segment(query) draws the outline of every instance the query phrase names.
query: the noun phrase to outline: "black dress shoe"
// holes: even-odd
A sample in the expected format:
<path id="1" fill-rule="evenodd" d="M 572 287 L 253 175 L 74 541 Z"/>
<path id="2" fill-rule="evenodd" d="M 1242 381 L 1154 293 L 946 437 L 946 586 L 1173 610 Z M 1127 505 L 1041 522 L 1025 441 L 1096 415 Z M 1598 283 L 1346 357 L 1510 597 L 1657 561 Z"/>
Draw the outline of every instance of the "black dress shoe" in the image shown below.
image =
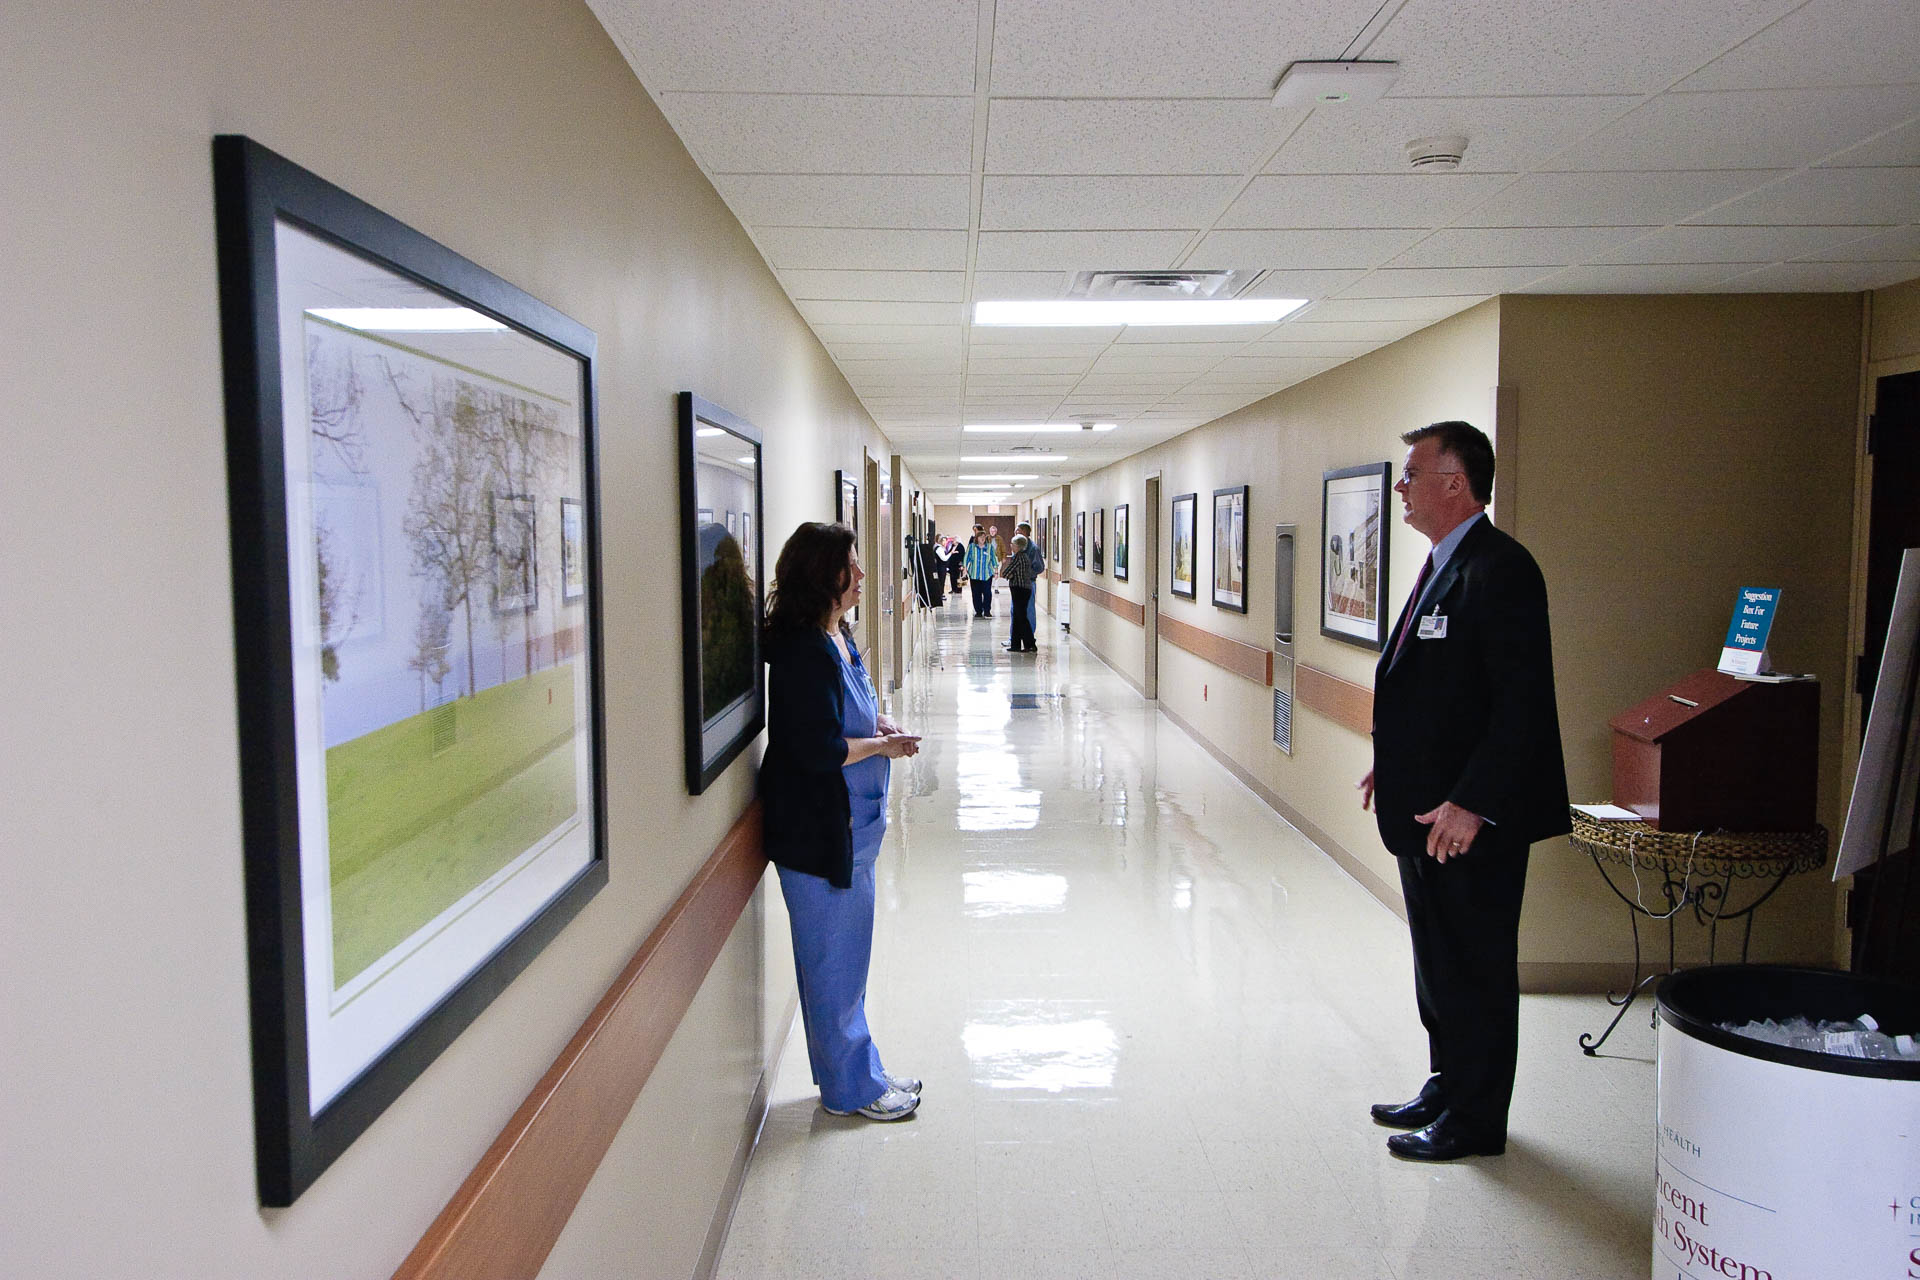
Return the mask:
<path id="1" fill-rule="evenodd" d="M 1404 1129 L 1420 1129 L 1432 1124 L 1439 1119 L 1445 1109 L 1444 1103 L 1437 1094 L 1424 1091 L 1412 1100 L 1397 1104 L 1377 1103 L 1370 1106 L 1370 1114 L 1375 1123 L 1388 1127 Z"/>
<path id="2" fill-rule="evenodd" d="M 1415 1132 L 1393 1134 L 1386 1140 L 1389 1153 L 1404 1160 L 1428 1162 L 1444 1162 L 1471 1156 L 1488 1156 L 1504 1154 L 1505 1137 L 1492 1138 L 1476 1135 L 1443 1118 Z"/>

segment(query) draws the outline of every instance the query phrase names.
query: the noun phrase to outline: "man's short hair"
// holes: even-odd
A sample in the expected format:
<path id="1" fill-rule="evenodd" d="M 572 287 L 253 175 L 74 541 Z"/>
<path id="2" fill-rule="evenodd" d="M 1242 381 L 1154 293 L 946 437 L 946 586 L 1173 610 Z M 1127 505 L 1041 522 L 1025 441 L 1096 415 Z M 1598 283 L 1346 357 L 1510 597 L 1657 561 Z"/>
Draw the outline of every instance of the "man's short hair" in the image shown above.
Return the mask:
<path id="1" fill-rule="evenodd" d="M 1026 531 L 1030 532 L 1032 525 L 1028 522 L 1023 521 L 1015 526 L 1017 532 Z"/>
<path id="2" fill-rule="evenodd" d="M 1478 503 L 1485 505 L 1491 502 L 1495 465 L 1493 446 L 1487 436 L 1466 421 L 1446 420 L 1404 433 L 1400 439 L 1410 447 L 1428 438 L 1439 439 L 1441 453 L 1450 455 L 1457 460 L 1467 478 L 1471 494 Z"/>

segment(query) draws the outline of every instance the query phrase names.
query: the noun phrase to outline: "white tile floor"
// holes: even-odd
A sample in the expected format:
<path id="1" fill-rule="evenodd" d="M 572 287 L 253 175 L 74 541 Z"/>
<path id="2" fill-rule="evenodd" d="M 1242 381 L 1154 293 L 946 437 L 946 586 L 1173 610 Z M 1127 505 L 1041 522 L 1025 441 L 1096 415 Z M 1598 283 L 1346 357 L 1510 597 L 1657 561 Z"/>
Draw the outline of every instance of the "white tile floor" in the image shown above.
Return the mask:
<path id="1" fill-rule="evenodd" d="M 825 1115 L 810 1081 L 802 1036 L 791 1037 L 718 1270 L 723 1277 L 1049 1278 L 1303 1277 L 1319 1280 L 1647 1278 L 1650 1267 L 1653 1040 L 1646 1018 L 1631 1013 L 1598 1060 L 1580 1054 L 1576 1034 L 1603 1026 L 1610 1011 L 1599 997 L 1524 998 L 1520 1074 L 1507 1155 L 1431 1167 L 1392 1160 L 1366 1104 L 1409 1095 L 1426 1074 L 1404 926 L 1044 614 L 1037 657 L 1005 654 L 1005 595 L 990 625 L 953 600 L 933 619 L 899 719 L 927 735 L 923 754 L 894 768 L 892 824 L 882 856 L 870 1018 L 889 1069 L 925 1078 L 925 1102 L 913 1120 L 890 1125 Z"/>

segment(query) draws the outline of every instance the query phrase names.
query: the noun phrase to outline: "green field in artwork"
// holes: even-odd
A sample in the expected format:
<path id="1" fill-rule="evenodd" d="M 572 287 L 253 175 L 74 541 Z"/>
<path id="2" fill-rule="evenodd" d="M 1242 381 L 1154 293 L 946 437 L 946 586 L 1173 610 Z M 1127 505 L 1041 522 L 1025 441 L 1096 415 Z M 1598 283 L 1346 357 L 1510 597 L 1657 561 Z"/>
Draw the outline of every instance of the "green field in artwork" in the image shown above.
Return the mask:
<path id="1" fill-rule="evenodd" d="M 573 663 L 567 663 L 453 701 L 331 748 L 326 752 L 335 987 L 343 985 L 574 815 L 578 807 Z"/>

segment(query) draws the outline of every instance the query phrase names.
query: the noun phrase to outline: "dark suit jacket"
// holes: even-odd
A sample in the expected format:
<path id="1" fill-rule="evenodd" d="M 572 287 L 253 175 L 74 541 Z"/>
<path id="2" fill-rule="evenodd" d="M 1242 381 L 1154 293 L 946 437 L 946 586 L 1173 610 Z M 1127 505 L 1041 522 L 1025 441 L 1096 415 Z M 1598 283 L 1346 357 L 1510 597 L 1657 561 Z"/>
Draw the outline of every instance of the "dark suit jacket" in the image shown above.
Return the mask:
<path id="1" fill-rule="evenodd" d="M 776 865 L 823 877 L 837 888 L 850 888 L 853 862 L 850 799 L 843 769 L 848 751 L 843 729 L 845 693 L 838 655 L 825 632 L 812 630 L 769 636 L 763 647 L 769 666 L 768 746 L 763 756 L 759 781 L 763 804 L 764 850 Z"/>
<path id="2" fill-rule="evenodd" d="M 1496 824 L 1498 836 L 1528 843 L 1570 831 L 1568 797 L 1555 701 L 1547 595 L 1540 569 L 1523 546 L 1482 517 L 1465 536 L 1427 594 L 1419 616 L 1438 614 L 1448 619 L 1445 638 L 1421 640 L 1416 627 L 1394 660 L 1397 623 L 1376 670 L 1374 710 L 1375 806 L 1381 837 L 1390 851 L 1407 857 L 1424 853 L 1428 827 L 1413 819 L 1448 800 Z"/>

